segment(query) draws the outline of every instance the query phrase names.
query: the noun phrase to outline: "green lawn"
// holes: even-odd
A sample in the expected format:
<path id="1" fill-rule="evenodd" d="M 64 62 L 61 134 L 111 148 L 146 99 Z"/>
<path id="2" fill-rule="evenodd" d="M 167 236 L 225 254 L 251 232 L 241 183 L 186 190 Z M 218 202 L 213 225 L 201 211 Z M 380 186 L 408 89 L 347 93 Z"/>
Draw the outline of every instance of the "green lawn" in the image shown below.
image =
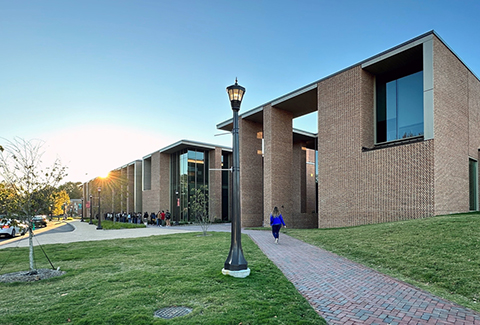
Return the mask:
<path id="1" fill-rule="evenodd" d="M 61 277 L 29 283 L 0 284 L 0 323 L 6 324 L 204 324 L 325 324 L 295 288 L 247 236 L 243 236 L 243 249 L 252 271 L 249 277 L 242 279 L 225 276 L 221 273 L 230 245 L 230 233 L 212 233 L 204 238 L 196 233 L 156 236 L 144 238 L 88 242 L 42 246 L 56 267 L 60 266 L 67 274 Z M 28 269 L 28 250 L 24 248 L 0 249 L 0 261 L 9 260 L 0 273 L 7 273 Z M 153 317 L 155 310 L 172 306 L 184 306 L 194 309 L 189 315 L 168 320 Z M 48 264 L 40 249 L 35 249 L 37 268 L 48 268 Z"/>
<path id="2" fill-rule="evenodd" d="M 343 256 L 415 285 L 440 296 L 476 310 L 480 312 L 480 214 L 476 213 L 434 217 L 423 219 L 345 228 L 327 229 L 310 229 L 306 230 L 286 229 L 282 232 L 314 245 L 336 253 Z"/>
<path id="3" fill-rule="evenodd" d="M 115 222 L 108 220 L 102 220 L 101 225 L 102 225 L 102 229 L 108 230 L 113 229 L 119 229 L 140 228 L 146 228 L 145 224 L 143 223 L 138 224 L 130 223 L 119 222 Z M 92 220 L 93 224 L 98 225 L 98 220 Z"/>

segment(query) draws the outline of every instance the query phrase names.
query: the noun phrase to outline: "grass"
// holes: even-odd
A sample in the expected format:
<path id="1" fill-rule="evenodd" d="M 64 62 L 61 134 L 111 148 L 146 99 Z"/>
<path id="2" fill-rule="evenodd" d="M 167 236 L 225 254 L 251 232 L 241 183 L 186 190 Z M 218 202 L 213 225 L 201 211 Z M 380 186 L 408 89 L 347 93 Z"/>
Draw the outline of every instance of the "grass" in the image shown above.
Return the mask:
<path id="1" fill-rule="evenodd" d="M 29 283 L 0 284 L 0 312 L 2 324 L 221 324 L 326 324 L 276 267 L 247 236 L 243 236 L 243 250 L 252 271 L 249 277 L 242 280 L 221 274 L 230 244 L 230 234 L 210 232 L 211 236 L 201 237 L 196 233 L 155 236 L 142 238 L 87 242 L 43 246 L 53 264 L 68 272 L 65 276 Z M 23 248 L 0 249 L 0 261 L 9 261 L 1 272 L 8 273 L 28 269 L 28 250 Z M 168 320 L 153 317 L 155 311 L 169 306 L 184 306 L 194 309 L 189 315 Z M 49 266 L 41 251 L 36 249 L 37 268 L 45 268 Z"/>
<path id="2" fill-rule="evenodd" d="M 108 220 L 103 220 L 101 223 L 103 229 L 109 230 L 110 229 L 120 229 L 139 228 L 146 228 L 145 224 L 143 223 L 138 224 L 130 223 L 119 222 L 115 222 Z M 98 220 L 92 220 L 93 224 L 98 225 Z"/>
<path id="3" fill-rule="evenodd" d="M 480 214 L 476 213 L 464 214 L 434 217 L 423 219 L 344 228 L 328 229 L 282 229 L 282 232 L 314 245 L 338 254 L 414 285 L 442 297 L 480 312 L 480 243 Z"/>

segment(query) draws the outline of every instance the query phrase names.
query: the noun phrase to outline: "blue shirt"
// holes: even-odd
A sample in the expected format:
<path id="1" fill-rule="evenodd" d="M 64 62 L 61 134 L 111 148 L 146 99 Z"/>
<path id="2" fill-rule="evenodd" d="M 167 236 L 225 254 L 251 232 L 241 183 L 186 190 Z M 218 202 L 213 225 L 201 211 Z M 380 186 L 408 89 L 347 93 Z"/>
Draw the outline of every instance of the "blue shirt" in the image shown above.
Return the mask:
<path id="1" fill-rule="evenodd" d="M 272 215 L 270 215 L 270 225 L 276 225 L 283 224 L 284 227 L 285 225 L 285 223 L 281 214 L 276 217 L 275 217 Z"/>

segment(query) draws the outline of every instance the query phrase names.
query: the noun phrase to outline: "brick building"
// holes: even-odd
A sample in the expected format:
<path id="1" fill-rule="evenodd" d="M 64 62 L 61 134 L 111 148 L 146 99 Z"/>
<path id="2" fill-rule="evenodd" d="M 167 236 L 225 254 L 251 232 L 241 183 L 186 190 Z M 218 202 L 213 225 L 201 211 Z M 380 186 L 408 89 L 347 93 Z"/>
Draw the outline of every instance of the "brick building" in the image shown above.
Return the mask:
<path id="1" fill-rule="evenodd" d="M 211 218 L 226 221 L 231 219 L 230 187 L 231 175 L 227 170 L 231 164 L 231 148 L 222 147 L 188 140 L 182 140 L 143 157 L 143 211 L 154 212 L 156 213 L 161 210 L 170 210 L 173 221 L 186 222 L 195 221 L 190 212 L 189 201 L 193 189 L 207 188 L 210 200 L 209 205 L 209 211 Z"/>
<path id="2" fill-rule="evenodd" d="M 395 47 L 241 114 L 239 124 L 240 150 L 240 186 L 242 226 L 266 226 L 272 208 L 277 205 L 291 228 L 322 228 L 358 225 L 426 217 L 435 215 L 478 210 L 478 151 L 480 147 L 480 81 L 435 32 L 431 31 Z M 187 140 L 182 140 L 112 171 L 110 179 L 117 183 L 102 195 L 102 211 L 153 212 L 169 209 L 175 221 L 191 221 L 188 205 L 189 194 L 192 188 L 208 186 L 211 214 L 215 219 L 231 220 L 231 181 L 229 172 L 221 172 L 231 166 L 231 149 Z M 292 128 L 292 120 L 317 111 L 319 133 L 310 133 Z M 97 178 L 84 185 L 84 202 L 92 195 L 94 214 L 98 207 Z M 217 128 L 231 131 L 232 119 L 217 124 Z"/>
<path id="3" fill-rule="evenodd" d="M 273 206 L 281 207 L 287 223 L 294 227 L 341 227 L 425 217 L 436 215 L 478 210 L 478 151 L 480 147 L 480 83 L 478 78 L 458 57 L 435 32 L 431 31 L 370 58 L 258 107 L 241 114 L 239 123 L 242 226 L 259 226 L 266 223 Z M 292 129 L 292 119 L 318 111 L 318 134 L 310 134 Z M 314 170 L 315 150 L 318 156 L 318 189 L 315 188 Z M 216 125 L 219 129 L 232 130 L 232 119 Z M 316 208 L 312 209 L 313 192 L 315 201 Z"/>
<path id="4" fill-rule="evenodd" d="M 211 218 L 225 221 L 229 221 L 231 217 L 231 173 L 227 171 L 231 164 L 231 148 L 224 147 L 187 140 L 182 140 L 145 156 L 140 160 L 136 160 L 110 172 L 108 177 L 104 179 L 97 177 L 84 184 L 84 201 L 89 202 L 92 194 L 92 212 L 94 216 L 98 214 L 98 188 L 101 188 L 101 209 L 102 215 L 111 212 L 139 213 L 164 211 L 170 210 L 173 221 L 184 222 L 194 221 L 190 211 L 189 201 L 193 189 L 204 187 L 207 191 L 210 199 L 208 208 Z M 86 210 L 86 218 L 90 217 L 90 209 Z"/>

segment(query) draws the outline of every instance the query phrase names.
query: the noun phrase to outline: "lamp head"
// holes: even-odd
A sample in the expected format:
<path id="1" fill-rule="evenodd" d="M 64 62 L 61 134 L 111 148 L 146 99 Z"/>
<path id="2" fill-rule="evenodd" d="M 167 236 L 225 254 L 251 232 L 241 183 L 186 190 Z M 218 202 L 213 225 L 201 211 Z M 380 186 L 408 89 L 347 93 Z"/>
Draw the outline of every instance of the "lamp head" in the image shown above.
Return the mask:
<path id="1" fill-rule="evenodd" d="M 240 108 L 241 102 L 245 93 L 246 89 L 238 84 L 237 80 L 236 78 L 235 83 L 235 84 L 226 88 L 228 93 L 231 104 L 232 110 L 237 110 L 237 112 Z"/>

